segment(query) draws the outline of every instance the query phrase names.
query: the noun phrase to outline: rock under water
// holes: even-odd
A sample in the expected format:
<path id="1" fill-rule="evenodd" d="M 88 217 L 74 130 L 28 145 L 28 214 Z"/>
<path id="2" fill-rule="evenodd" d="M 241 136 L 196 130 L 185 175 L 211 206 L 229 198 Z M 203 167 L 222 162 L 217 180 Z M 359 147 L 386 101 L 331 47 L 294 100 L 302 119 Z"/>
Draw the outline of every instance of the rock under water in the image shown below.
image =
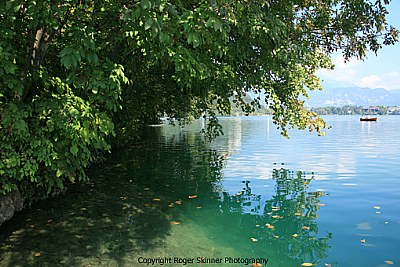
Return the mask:
<path id="1" fill-rule="evenodd" d="M 12 217 L 16 211 L 18 211 L 22 210 L 23 206 L 23 200 L 21 197 L 20 193 L 17 191 L 13 191 L 3 196 L 0 196 L 0 225 L 1 225 L 6 221 L 12 218 Z"/>

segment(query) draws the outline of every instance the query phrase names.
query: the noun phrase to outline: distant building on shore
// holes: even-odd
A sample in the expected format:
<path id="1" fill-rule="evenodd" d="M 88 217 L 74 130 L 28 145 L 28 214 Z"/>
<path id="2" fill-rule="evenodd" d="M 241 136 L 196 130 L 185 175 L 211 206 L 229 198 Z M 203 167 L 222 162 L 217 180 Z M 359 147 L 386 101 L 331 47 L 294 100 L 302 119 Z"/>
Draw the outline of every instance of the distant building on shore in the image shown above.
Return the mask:
<path id="1" fill-rule="evenodd" d="M 367 108 L 363 108 L 362 110 L 364 114 L 370 114 L 370 113 L 374 114 L 378 114 L 385 115 L 383 114 L 394 115 L 399 115 L 400 113 L 400 106 L 371 106 Z"/>

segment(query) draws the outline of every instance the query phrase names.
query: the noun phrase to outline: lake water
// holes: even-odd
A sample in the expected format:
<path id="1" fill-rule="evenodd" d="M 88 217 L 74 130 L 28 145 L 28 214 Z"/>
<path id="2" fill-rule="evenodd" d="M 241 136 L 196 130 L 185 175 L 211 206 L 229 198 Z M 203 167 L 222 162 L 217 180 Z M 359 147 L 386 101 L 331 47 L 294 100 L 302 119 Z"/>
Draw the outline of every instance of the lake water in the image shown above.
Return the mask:
<path id="1" fill-rule="evenodd" d="M 20 213 L 0 228 L 0 266 L 153 266 L 215 266 L 253 266 L 253 259 L 263 259 L 263 266 L 279 267 L 304 266 L 338 266 L 345 267 L 364 266 L 400 266 L 400 141 L 399 136 L 400 116 L 381 116 L 377 122 L 360 122 L 357 116 L 327 116 L 325 121 L 332 127 L 323 138 L 304 131 L 290 131 L 290 140 L 280 136 L 269 117 L 220 118 L 225 134 L 210 144 L 203 142 L 199 133 L 201 121 L 183 129 L 170 126 L 149 128 L 143 142 L 114 152 L 107 161 L 89 170 L 91 183 L 70 188 L 65 196 L 38 203 Z"/>

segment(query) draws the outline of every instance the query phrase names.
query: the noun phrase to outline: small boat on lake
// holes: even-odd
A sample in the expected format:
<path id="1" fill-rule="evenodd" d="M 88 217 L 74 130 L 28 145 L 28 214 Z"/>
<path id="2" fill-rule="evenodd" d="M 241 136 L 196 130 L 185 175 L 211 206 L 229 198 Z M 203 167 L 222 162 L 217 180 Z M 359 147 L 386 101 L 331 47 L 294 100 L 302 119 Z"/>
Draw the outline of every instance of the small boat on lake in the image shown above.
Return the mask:
<path id="1" fill-rule="evenodd" d="M 377 121 L 377 117 L 362 117 L 361 116 L 360 121 Z"/>

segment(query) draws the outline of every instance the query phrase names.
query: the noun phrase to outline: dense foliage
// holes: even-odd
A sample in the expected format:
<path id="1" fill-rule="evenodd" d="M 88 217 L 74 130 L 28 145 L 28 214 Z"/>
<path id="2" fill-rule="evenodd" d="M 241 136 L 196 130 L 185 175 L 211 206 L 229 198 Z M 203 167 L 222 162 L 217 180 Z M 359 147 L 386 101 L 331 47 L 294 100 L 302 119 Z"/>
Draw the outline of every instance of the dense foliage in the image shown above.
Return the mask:
<path id="1" fill-rule="evenodd" d="M 259 105 L 260 93 L 265 92 L 266 102 L 273 113 L 273 118 L 284 135 L 288 127 L 306 128 L 320 130 L 325 124 L 315 114 L 304 109 L 300 97 L 306 94 L 306 88 L 312 90 L 321 88 L 315 73 L 319 68 L 332 68 L 328 55 L 341 48 L 346 59 L 353 56 L 363 58 L 367 50 L 377 51 L 383 45 L 393 44 L 397 39 L 398 32 L 385 22 L 387 0 L 312 0 L 248 1 L 214 0 L 206 1 L 184 0 L 137 0 L 133 1 L 113 0 L 86 1 L 78 0 L 56 1 L 45 0 L 37 1 L 10 0 L 0 2 L 0 139 L 0 192 L 4 193 L 17 188 L 26 192 L 50 194 L 62 189 L 65 183 L 85 179 L 84 168 L 94 161 L 98 152 L 110 150 L 110 141 L 116 134 L 121 141 L 131 136 L 143 125 L 155 123 L 161 115 L 186 120 L 204 115 L 209 118 L 210 130 L 219 130 L 214 112 L 229 113 L 232 99 L 247 112 Z M 248 91 L 257 97 L 249 104 L 242 101 Z"/>

